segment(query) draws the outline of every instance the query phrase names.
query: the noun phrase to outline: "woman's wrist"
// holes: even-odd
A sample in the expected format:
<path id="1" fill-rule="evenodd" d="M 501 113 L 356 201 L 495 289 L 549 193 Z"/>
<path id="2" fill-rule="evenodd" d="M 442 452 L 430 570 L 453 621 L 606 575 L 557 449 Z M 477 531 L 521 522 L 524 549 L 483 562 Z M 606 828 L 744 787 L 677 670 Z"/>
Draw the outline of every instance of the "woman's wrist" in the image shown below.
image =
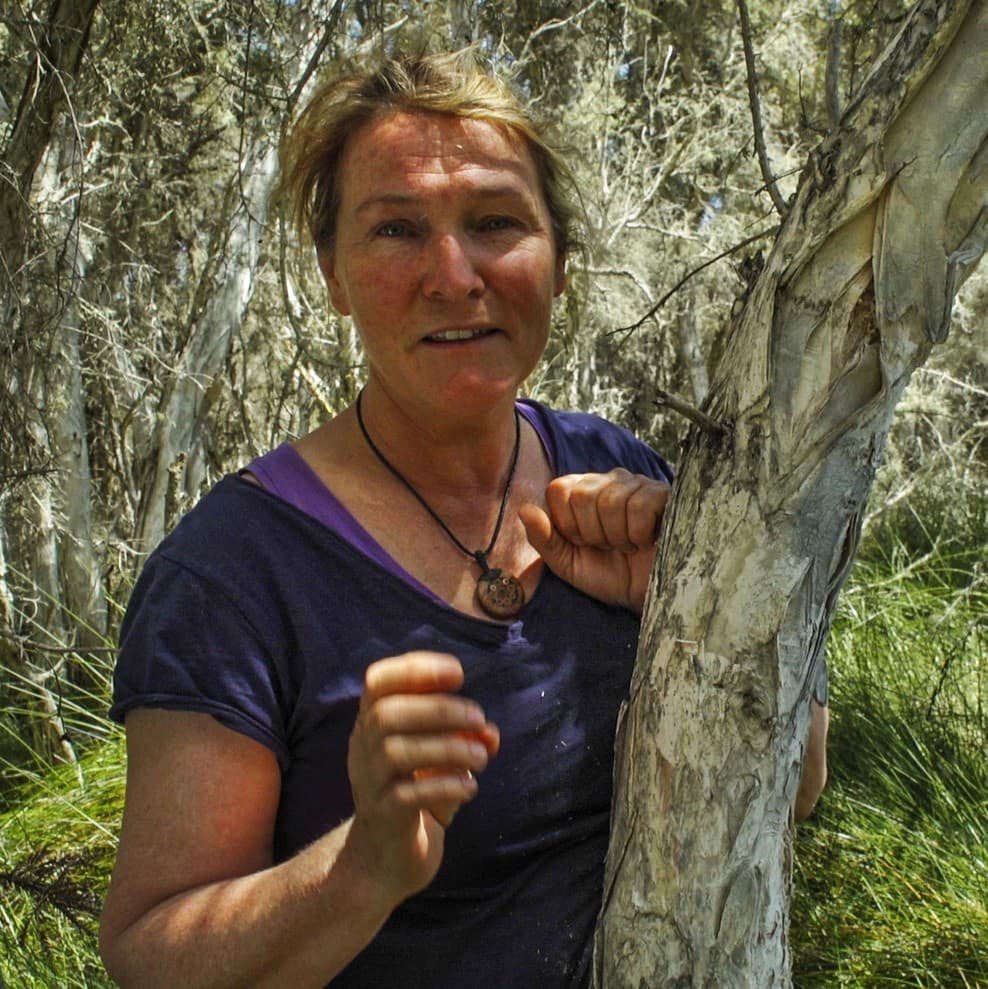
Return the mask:
<path id="1" fill-rule="evenodd" d="M 355 910 L 370 917 L 379 916 L 382 924 L 399 904 L 417 890 L 401 883 L 395 869 L 385 868 L 387 858 L 376 850 L 366 831 L 354 817 L 341 826 L 346 830 L 343 841 L 333 865 L 334 878 L 340 881 L 350 893 Z"/>

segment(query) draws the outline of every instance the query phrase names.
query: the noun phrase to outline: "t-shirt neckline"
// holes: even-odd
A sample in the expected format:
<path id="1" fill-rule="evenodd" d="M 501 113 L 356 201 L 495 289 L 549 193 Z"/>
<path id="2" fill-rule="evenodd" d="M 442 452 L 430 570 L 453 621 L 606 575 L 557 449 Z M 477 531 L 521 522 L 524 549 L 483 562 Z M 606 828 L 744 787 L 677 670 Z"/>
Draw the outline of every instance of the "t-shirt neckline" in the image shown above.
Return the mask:
<path id="1" fill-rule="evenodd" d="M 306 460 L 291 443 L 286 441 L 241 469 L 240 474 L 249 473 L 259 481 L 263 489 L 318 522 L 387 572 L 442 608 L 457 615 L 483 623 L 503 626 L 512 624 L 487 619 L 457 609 L 402 566 L 357 519 L 346 506 L 318 476 Z M 519 400 L 515 406 L 538 437 L 554 476 L 556 471 L 551 440 L 529 403 Z M 523 611 L 534 599 L 541 585 L 541 578 L 533 594 L 523 606 Z"/>

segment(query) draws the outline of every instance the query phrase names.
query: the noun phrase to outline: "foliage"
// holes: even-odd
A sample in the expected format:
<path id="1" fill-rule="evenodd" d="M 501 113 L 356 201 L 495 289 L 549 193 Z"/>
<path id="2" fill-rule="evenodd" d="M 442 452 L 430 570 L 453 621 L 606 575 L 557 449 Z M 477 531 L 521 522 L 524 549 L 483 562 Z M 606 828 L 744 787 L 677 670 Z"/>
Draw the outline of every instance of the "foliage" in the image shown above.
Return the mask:
<path id="1" fill-rule="evenodd" d="M 988 956 L 983 939 L 988 919 L 988 769 L 983 758 L 988 739 L 988 582 L 980 562 L 987 536 L 985 490 L 952 498 L 953 523 L 941 530 L 943 499 L 938 485 L 930 485 L 897 512 L 884 513 L 865 541 L 851 584 L 842 597 L 830 642 L 833 718 L 831 748 L 831 781 L 815 817 L 798 835 L 792 937 L 800 986 L 974 986 L 988 983 Z"/>
<path id="2" fill-rule="evenodd" d="M 110 872 L 123 802 L 123 741 L 116 732 L 81 759 L 82 786 L 69 766 L 36 773 L 21 772 L 23 782 L 15 794 L 7 793 L 6 810 L 0 814 L 0 975 L 7 989 L 93 989 L 110 985 L 96 951 L 96 921 Z"/>

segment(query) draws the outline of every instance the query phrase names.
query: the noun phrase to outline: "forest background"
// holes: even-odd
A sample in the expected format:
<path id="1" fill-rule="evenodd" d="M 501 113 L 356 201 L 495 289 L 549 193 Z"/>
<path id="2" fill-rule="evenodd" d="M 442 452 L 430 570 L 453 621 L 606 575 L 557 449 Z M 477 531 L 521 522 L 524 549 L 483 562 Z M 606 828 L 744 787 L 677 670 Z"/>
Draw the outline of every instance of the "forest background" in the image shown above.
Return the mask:
<path id="1" fill-rule="evenodd" d="M 662 403 L 664 392 L 699 406 L 736 310 L 779 224 L 777 206 L 794 191 L 800 167 L 860 86 L 874 57 L 895 33 L 907 7 L 898 0 L 748 0 L 760 115 L 754 119 L 739 8 L 727 0 L 628 3 L 501 0 L 287 2 L 283 0 L 0 0 L 0 809 L 0 985 L 31 988 L 105 986 L 92 935 L 119 821 L 123 775 L 122 735 L 105 717 L 115 632 L 142 557 L 216 479 L 285 438 L 302 434 L 352 400 L 362 379 L 361 356 L 351 327 L 329 310 L 311 258 L 297 249 L 272 198 L 281 128 L 320 74 L 378 47 L 481 47 L 529 96 L 571 149 L 593 229 L 587 252 L 572 265 L 569 290 L 556 310 L 550 350 L 527 390 L 553 405 L 592 410 L 629 426 L 675 461 L 684 423 Z M 916 376 L 900 409 L 871 503 L 855 573 L 843 594 L 829 648 L 832 683 L 831 783 L 815 816 L 797 835 L 792 935 L 796 986 L 988 986 L 988 768 L 988 593 L 983 552 L 988 541 L 988 279 L 983 271 L 968 282 L 956 304 L 951 335 Z"/>

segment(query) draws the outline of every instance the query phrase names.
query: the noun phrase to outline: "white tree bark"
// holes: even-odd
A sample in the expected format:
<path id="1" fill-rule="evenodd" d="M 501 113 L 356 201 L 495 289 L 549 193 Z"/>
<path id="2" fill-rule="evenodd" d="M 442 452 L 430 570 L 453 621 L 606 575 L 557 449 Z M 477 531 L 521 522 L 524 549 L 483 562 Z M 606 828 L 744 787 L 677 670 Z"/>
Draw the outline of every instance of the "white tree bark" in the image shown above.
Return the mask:
<path id="1" fill-rule="evenodd" d="M 186 502 L 197 497 L 204 478 L 208 437 L 204 435 L 205 421 L 215 395 L 214 382 L 225 367 L 235 334 L 242 324 L 252 293 L 270 194 L 275 181 L 277 169 L 276 131 L 258 140 L 242 162 L 243 174 L 242 199 L 228 228 L 207 293 L 205 309 L 191 329 L 189 340 L 179 358 L 155 418 L 155 428 L 143 487 L 137 539 L 138 546 L 143 552 L 155 547 Z"/>
<path id="2" fill-rule="evenodd" d="M 694 308 L 696 300 L 696 291 L 690 288 L 687 294 L 688 304 L 685 311 L 677 315 L 673 329 L 674 342 L 678 359 L 687 376 L 690 388 L 688 400 L 697 405 L 704 401 L 709 391 L 709 374 L 696 323 Z"/>
<path id="3" fill-rule="evenodd" d="M 21 367 L 7 369 L 8 381 L 17 382 L 24 431 L 46 458 L 46 469 L 20 483 L 14 533 L 20 564 L 12 582 L 20 588 L 18 596 L 6 585 L 6 624 L 18 637 L 9 665 L 45 717 L 34 725 L 33 749 L 75 763 L 75 752 L 62 718 L 61 697 L 70 674 L 68 644 L 84 649 L 101 645 L 107 622 L 101 563 L 93 531 L 84 384 L 81 369 L 78 288 L 86 274 L 88 259 L 78 211 L 79 151 L 72 126 L 63 126 L 49 134 L 52 139 L 33 177 L 35 204 L 49 219 L 46 231 L 54 247 L 33 259 L 32 278 L 50 287 L 42 304 L 18 315 L 21 333 L 35 337 L 21 348 Z"/>
<path id="4" fill-rule="evenodd" d="M 136 526 L 138 551 L 147 552 L 159 542 L 179 514 L 200 494 L 206 480 L 209 449 L 208 414 L 219 390 L 218 378 L 225 368 L 236 333 L 240 330 L 253 293 L 261 242 L 267 222 L 269 199 L 277 177 L 277 145 L 281 135 L 275 119 L 257 122 L 227 194 L 231 217 L 201 291 L 206 303 L 190 329 L 189 337 L 153 418 L 155 425 L 142 482 L 141 502 Z M 298 99 L 314 78 L 317 58 L 334 31 L 343 8 L 340 0 L 322 0 L 295 11 L 296 52 L 284 74 L 291 84 L 293 99 Z"/>
<path id="5" fill-rule="evenodd" d="M 723 429 L 692 434 L 668 513 L 618 754 L 615 806 L 604 905 L 596 938 L 597 987 L 768 987 L 789 985 L 788 920 L 792 806 L 801 770 L 812 688 L 821 674 L 824 644 L 836 598 L 854 556 L 862 511 L 897 401 L 911 374 L 947 332 L 954 291 L 985 250 L 988 239 L 988 0 L 950 3 L 924 0 L 915 8 L 838 128 L 811 159 L 766 266 L 735 328 L 705 410 Z"/>
<path id="6" fill-rule="evenodd" d="M 80 337 L 82 324 L 79 294 L 91 261 L 92 247 L 83 233 L 77 195 L 66 196 L 66 187 L 73 185 L 70 176 L 81 174 L 80 150 L 72 128 L 65 125 L 49 150 L 40 199 L 57 205 L 52 231 L 65 259 L 63 269 L 50 272 L 53 283 L 63 282 L 64 303 L 59 305 L 52 334 L 52 359 L 38 382 L 45 392 L 39 405 L 46 420 L 47 442 L 52 454 L 51 492 L 53 528 L 37 535 L 52 542 L 51 556 L 56 559 L 56 584 L 45 589 L 69 620 L 59 622 L 60 629 L 72 629 L 73 644 L 81 648 L 102 646 L 107 626 L 107 608 L 102 579 L 102 557 L 92 518 L 93 493 L 90 466 L 83 359 Z"/>

